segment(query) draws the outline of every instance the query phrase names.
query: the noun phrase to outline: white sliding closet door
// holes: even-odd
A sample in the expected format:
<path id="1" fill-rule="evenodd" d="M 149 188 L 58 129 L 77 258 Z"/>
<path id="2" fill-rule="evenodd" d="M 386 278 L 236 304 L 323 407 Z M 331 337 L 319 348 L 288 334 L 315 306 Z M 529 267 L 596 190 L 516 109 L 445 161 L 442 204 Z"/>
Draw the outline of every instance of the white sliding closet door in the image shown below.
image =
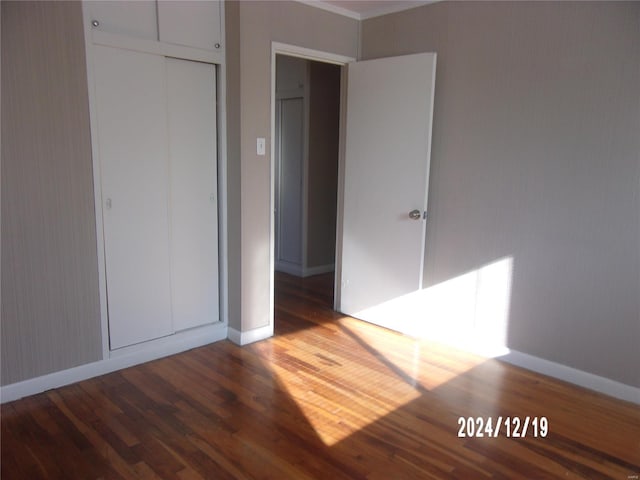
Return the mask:
<path id="1" fill-rule="evenodd" d="M 172 334 L 168 207 L 167 193 L 169 178 L 168 168 L 165 57 L 109 47 L 96 46 L 94 52 L 99 152 L 102 184 L 110 346 L 113 349 Z"/>
<path id="2" fill-rule="evenodd" d="M 214 65 L 178 59 L 166 58 L 170 163 L 171 275 L 174 330 L 178 331 L 218 321 L 218 260 L 216 140 L 216 82 Z"/>
<path id="3" fill-rule="evenodd" d="M 277 184 L 276 257 L 279 269 L 288 264 L 302 271 L 303 256 L 302 245 L 302 223 L 304 131 L 304 102 L 302 97 L 278 99 L 277 104 L 277 124 L 276 129 L 278 137 L 277 148 Z"/>

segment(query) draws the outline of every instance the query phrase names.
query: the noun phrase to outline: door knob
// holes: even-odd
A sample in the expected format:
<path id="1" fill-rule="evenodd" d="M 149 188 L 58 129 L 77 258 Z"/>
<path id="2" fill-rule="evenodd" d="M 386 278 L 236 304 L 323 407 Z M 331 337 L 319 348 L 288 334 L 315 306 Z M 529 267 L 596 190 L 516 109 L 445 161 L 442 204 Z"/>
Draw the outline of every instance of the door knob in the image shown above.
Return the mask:
<path id="1" fill-rule="evenodd" d="M 421 217 L 422 216 L 420 210 L 415 209 L 411 211 L 408 213 L 410 219 L 415 220 L 419 220 Z"/>

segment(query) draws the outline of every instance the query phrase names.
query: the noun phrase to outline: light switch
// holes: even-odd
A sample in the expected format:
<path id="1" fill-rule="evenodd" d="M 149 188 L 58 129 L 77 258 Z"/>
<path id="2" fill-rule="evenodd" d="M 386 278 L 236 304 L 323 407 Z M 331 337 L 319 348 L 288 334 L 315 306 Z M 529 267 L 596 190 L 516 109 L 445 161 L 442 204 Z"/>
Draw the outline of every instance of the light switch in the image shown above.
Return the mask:
<path id="1" fill-rule="evenodd" d="M 265 138 L 263 138 L 259 137 L 258 139 L 257 137 L 257 155 L 264 156 L 266 152 L 265 153 L 266 147 L 266 143 Z"/>

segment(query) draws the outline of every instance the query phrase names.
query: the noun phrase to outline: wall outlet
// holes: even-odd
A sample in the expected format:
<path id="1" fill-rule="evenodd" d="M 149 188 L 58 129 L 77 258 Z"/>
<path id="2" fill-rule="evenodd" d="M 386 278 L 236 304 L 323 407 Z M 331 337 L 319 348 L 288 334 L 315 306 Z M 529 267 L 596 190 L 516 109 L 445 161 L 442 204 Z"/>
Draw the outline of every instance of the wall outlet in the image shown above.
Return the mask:
<path id="1" fill-rule="evenodd" d="M 257 155 L 262 156 L 264 156 L 266 152 L 266 142 L 265 138 L 257 138 L 257 145 L 256 149 L 257 151 Z"/>

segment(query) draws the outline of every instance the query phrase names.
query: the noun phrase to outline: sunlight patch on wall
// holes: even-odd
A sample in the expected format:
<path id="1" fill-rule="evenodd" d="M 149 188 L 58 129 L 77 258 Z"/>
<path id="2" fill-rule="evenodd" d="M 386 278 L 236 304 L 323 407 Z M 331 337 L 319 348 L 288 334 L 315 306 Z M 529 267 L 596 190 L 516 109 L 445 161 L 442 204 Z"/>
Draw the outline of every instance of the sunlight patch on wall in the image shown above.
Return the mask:
<path id="1" fill-rule="evenodd" d="M 447 343 L 490 357 L 495 357 L 509 352 L 506 347 L 513 267 L 513 257 L 506 257 L 438 284 L 391 300 L 382 304 L 363 310 L 353 316 L 419 338 L 425 338 Z"/>

